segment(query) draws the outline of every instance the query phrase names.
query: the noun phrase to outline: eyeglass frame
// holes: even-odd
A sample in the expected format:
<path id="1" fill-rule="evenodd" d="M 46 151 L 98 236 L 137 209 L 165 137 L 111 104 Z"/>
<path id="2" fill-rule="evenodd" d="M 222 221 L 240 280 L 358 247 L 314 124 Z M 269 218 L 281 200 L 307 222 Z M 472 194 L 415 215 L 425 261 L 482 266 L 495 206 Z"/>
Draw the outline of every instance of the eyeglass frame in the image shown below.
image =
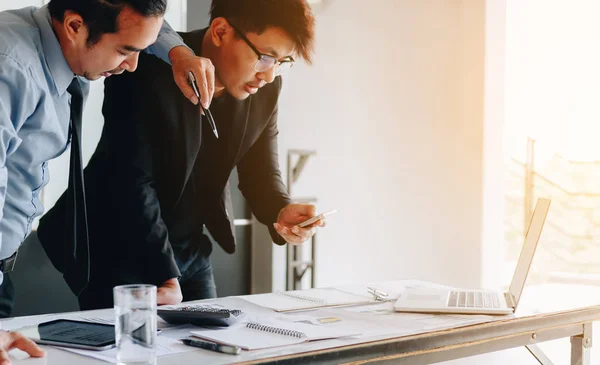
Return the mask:
<path id="1" fill-rule="evenodd" d="M 256 55 L 258 59 L 254 66 L 254 70 L 257 72 L 265 72 L 269 70 L 274 67 L 278 67 L 275 71 L 276 76 L 281 75 L 286 69 L 281 70 L 283 71 L 277 72 L 281 69 L 280 66 L 285 63 L 289 63 L 290 64 L 288 69 L 292 68 L 296 62 L 293 57 L 289 56 L 283 57 L 289 59 L 281 61 L 271 55 L 261 53 L 253 44 L 243 33 L 241 30 L 228 21 L 229 25 L 233 28 L 235 32 L 252 50 Z M 267 58 L 275 60 L 272 66 L 264 70 L 257 70 L 258 65 L 263 58 Z"/>

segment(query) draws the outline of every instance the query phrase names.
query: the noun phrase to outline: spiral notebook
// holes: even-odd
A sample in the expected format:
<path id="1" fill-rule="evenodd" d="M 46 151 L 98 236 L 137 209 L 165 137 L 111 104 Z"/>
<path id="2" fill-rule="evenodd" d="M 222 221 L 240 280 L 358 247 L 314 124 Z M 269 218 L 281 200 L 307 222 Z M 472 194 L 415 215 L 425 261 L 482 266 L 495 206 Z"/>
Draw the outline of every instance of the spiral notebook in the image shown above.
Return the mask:
<path id="1" fill-rule="evenodd" d="M 173 325 L 186 324 L 193 324 L 199 326 L 222 326 L 226 327 L 236 323 L 239 319 L 243 317 L 243 311 L 236 309 L 228 309 L 218 305 L 212 304 L 194 304 L 192 305 L 163 307 L 159 307 L 157 311 L 158 316 L 168 323 Z"/>
<path id="2" fill-rule="evenodd" d="M 303 342 L 355 336 L 361 333 L 353 333 L 346 330 L 325 327 L 307 324 L 270 320 L 257 320 L 222 329 L 207 329 L 190 331 L 193 336 L 221 344 L 233 346 L 237 346 L 245 350 L 256 350 L 298 344 Z"/>
<path id="3" fill-rule="evenodd" d="M 255 304 L 281 312 L 327 307 L 351 305 L 358 305 L 372 303 L 376 300 L 365 291 L 365 295 L 360 295 L 347 292 L 334 288 L 316 288 L 312 289 L 289 291 L 277 291 L 272 293 L 244 296 L 242 298 Z"/>

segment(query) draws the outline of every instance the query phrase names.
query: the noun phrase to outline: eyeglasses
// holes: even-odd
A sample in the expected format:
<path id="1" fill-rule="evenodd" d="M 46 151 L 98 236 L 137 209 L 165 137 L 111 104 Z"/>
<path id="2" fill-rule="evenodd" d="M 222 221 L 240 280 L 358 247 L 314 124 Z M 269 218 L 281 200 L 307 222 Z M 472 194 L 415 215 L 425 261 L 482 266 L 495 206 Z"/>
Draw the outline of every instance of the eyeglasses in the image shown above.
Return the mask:
<path id="1" fill-rule="evenodd" d="M 275 75 L 278 76 L 284 73 L 288 70 L 293 67 L 295 61 L 292 57 L 288 56 L 282 60 L 278 60 L 278 59 L 270 55 L 260 53 L 258 50 L 242 32 L 230 22 L 229 23 L 234 30 L 247 45 L 251 48 L 258 58 L 258 60 L 254 66 L 254 70 L 257 72 L 264 72 L 271 69 L 271 68 L 276 67 L 275 71 Z"/>

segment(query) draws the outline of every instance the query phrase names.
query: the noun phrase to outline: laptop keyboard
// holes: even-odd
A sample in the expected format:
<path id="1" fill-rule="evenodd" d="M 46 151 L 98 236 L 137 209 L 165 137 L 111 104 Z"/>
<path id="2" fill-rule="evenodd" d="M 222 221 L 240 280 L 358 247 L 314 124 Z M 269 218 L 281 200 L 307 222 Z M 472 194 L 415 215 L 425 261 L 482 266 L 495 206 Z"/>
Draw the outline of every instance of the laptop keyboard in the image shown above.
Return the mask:
<path id="1" fill-rule="evenodd" d="M 497 294 L 495 293 L 478 291 L 452 291 L 449 296 L 447 306 L 450 307 L 479 308 L 500 308 L 500 302 Z"/>

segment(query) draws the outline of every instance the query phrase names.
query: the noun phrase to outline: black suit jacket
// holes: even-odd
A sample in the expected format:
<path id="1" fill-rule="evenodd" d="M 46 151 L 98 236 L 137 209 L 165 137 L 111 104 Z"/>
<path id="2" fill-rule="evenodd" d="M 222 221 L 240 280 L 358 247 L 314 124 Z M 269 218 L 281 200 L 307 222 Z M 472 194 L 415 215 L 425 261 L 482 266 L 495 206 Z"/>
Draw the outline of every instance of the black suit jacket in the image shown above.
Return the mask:
<path id="1" fill-rule="evenodd" d="M 202 140 L 202 123 L 207 123 L 201 115 L 199 106 L 194 106 L 182 94 L 173 80 L 171 67 L 156 57 L 141 53 L 137 71 L 105 80 L 105 98 L 103 106 L 105 125 L 97 148 L 85 170 L 85 181 L 90 237 L 91 283 L 104 283 L 111 285 L 133 282 L 142 282 L 160 284 L 170 278 L 180 276 L 169 240 L 169 220 L 182 195 L 186 182 L 193 177 L 192 171 Z M 269 227 L 273 240 L 280 245 L 286 243 L 272 228 L 281 208 L 291 202 L 282 181 L 278 163 L 277 142 L 277 103 L 282 81 L 278 78 L 245 100 L 232 103 L 235 116 L 230 137 L 237 151 L 219 156 L 219 171 L 213 176 L 202 176 L 201 179 L 218 179 L 214 182 L 222 187 L 219 198 L 203 209 L 209 212 L 204 222 L 211 235 L 227 253 L 235 252 L 235 235 L 230 195 L 227 180 L 233 168 L 237 165 L 240 182 L 239 187 L 257 219 Z M 38 236 L 55 267 L 62 272 L 65 201 L 64 194 L 54 207 L 40 221 Z M 205 29 L 182 34 L 184 41 L 199 55 Z"/>

